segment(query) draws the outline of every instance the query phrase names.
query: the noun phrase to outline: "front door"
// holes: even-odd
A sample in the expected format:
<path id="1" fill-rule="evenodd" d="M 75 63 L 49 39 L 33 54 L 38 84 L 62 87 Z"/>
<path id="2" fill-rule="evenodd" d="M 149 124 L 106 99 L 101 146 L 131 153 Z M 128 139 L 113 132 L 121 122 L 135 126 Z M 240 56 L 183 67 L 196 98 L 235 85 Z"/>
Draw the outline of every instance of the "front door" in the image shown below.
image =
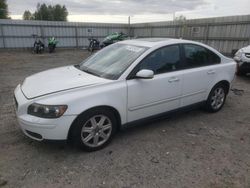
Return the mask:
<path id="1" fill-rule="evenodd" d="M 175 109 L 180 107 L 180 103 L 182 80 L 182 71 L 178 71 L 181 59 L 180 56 L 180 49 L 179 45 L 171 45 L 159 49 L 153 52 L 140 62 L 137 66 L 132 72 L 136 74 L 139 70 L 146 69 L 154 71 L 154 78 L 150 79 L 133 78 L 133 74 L 131 79 L 127 80 L 128 96 L 128 115 L 127 117 L 129 122 L 144 118 L 158 114 Z"/>

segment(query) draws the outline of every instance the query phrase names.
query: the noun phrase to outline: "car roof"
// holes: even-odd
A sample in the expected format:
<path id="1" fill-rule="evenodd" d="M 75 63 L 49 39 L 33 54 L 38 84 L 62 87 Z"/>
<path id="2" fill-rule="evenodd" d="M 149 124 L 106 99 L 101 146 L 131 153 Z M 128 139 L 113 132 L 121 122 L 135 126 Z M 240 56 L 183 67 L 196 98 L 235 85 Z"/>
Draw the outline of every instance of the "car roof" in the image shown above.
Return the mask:
<path id="1" fill-rule="evenodd" d="M 199 45 L 204 47 L 212 51 L 221 57 L 226 57 L 223 55 L 215 49 L 205 44 L 199 42 L 188 40 L 181 39 L 169 38 L 137 38 L 139 39 L 135 39 L 127 40 L 119 42 L 119 43 L 131 45 L 140 46 L 151 48 L 164 46 L 166 45 L 177 44 L 181 44 L 186 43 Z"/>
<path id="2" fill-rule="evenodd" d="M 197 43 L 195 42 L 181 39 L 167 38 L 140 38 L 136 39 L 127 40 L 120 42 L 121 43 L 140 46 L 150 47 L 150 48 L 155 46 L 162 45 L 176 44 L 181 43 Z"/>

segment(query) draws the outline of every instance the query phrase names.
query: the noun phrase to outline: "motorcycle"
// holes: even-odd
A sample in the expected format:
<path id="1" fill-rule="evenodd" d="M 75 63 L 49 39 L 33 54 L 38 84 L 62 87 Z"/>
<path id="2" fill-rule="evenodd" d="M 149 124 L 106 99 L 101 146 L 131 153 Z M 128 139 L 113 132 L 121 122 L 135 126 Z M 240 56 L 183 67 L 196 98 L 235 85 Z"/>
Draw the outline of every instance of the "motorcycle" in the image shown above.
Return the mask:
<path id="1" fill-rule="evenodd" d="M 94 50 L 98 50 L 116 42 L 124 40 L 129 39 L 128 35 L 127 35 L 122 32 L 116 32 L 114 33 L 113 33 L 104 38 L 104 40 L 100 43 L 97 39 L 91 38 L 88 39 L 89 41 L 88 51 L 93 52 Z"/>
<path id="2" fill-rule="evenodd" d="M 87 39 L 89 40 L 89 45 L 87 49 L 89 50 L 87 51 L 93 52 L 95 50 L 99 50 L 100 48 L 100 42 L 96 39 L 92 38 Z"/>
<path id="3" fill-rule="evenodd" d="M 104 39 L 101 44 L 101 46 L 102 48 L 111 44 L 121 41 L 125 40 L 129 38 L 128 35 L 127 35 L 122 32 L 117 32 L 113 33 L 104 38 Z"/>
<path id="4" fill-rule="evenodd" d="M 40 53 L 42 53 L 44 51 L 44 47 L 45 47 L 42 41 L 40 40 L 38 35 L 32 35 L 35 39 L 35 41 L 33 45 L 33 52 L 37 54 Z"/>
<path id="5" fill-rule="evenodd" d="M 56 46 L 58 42 L 55 38 L 56 37 L 52 37 L 48 39 L 48 45 L 49 53 L 51 53 L 55 51 Z"/>

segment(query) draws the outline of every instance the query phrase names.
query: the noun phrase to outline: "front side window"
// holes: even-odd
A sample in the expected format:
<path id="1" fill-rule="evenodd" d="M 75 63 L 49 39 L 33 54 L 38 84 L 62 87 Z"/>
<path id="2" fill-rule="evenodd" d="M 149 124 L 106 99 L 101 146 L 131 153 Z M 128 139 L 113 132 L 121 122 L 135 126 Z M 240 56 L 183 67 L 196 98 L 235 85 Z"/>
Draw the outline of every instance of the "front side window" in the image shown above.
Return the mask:
<path id="1" fill-rule="evenodd" d="M 179 69 L 180 63 L 180 49 L 178 45 L 170 45 L 172 46 L 167 46 L 159 49 L 153 52 L 149 55 L 137 66 L 136 71 L 138 72 L 139 70 L 146 69 L 151 70 L 155 73 L 153 74 L 159 74 L 174 71 Z"/>
<path id="2" fill-rule="evenodd" d="M 185 68 L 193 68 L 198 67 L 211 65 L 220 63 L 220 57 L 211 51 L 203 47 L 198 45 L 188 44 L 184 44 L 183 47 L 184 45 L 185 63 Z"/>
<path id="3" fill-rule="evenodd" d="M 109 79 L 118 79 L 123 72 L 141 55 L 149 48 L 138 46 L 123 44 L 121 44 L 117 43 L 119 44 L 114 44 L 103 49 L 84 61 L 79 65 L 79 69 L 81 69 L 81 70 L 97 76 Z"/>

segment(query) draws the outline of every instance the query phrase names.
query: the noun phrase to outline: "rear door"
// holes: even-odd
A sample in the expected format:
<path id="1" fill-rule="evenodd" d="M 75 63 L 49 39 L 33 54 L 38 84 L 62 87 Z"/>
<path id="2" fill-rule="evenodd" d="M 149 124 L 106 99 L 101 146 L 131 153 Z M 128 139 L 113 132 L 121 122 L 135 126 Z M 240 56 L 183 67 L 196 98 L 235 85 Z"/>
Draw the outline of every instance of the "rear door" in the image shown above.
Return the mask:
<path id="1" fill-rule="evenodd" d="M 215 78 L 218 73 L 216 70 L 217 64 L 220 63 L 220 57 L 205 47 L 194 44 L 183 44 L 182 47 L 184 59 L 182 68 L 186 70 L 183 71 L 183 80 L 182 93 L 181 106 L 185 106 L 200 102 L 206 100 L 208 90 L 214 82 Z"/>

